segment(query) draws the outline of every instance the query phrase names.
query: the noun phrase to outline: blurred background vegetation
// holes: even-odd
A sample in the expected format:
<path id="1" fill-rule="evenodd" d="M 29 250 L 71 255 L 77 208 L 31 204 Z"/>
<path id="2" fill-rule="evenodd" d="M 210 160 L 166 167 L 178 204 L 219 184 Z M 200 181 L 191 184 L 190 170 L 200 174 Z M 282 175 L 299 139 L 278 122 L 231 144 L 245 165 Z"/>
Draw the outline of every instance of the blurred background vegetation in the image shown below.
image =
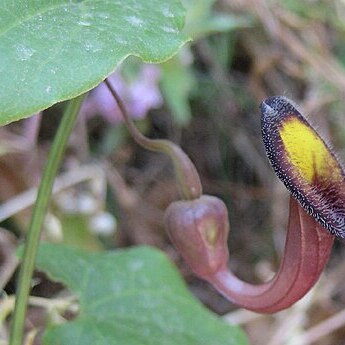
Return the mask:
<path id="1" fill-rule="evenodd" d="M 277 269 L 284 244 L 288 207 L 288 195 L 268 164 L 261 139 L 259 104 L 265 98 L 274 95 L 284 95 L 294 100 L 333 147 L 341 161 L 345 162 L 345 2 L 340 0 L 281 0 L 183 0 L 187 11 L 186 32 L 193 39 L 174 58 L 159 66 L 144 65 L 135 58 L 128 58 L 111 78 L 141 131 L 153 138 L 167 138 L 179 144 L 192 159 L 200 173 L 205 193 L 220 196 L 228 204 L 231 227 L 229 243 L 232 269 L 242 278 L 254 283 L 269 279 Z M 302 301 L 288 310 L 267 317 L 238 309 L 218 295 L 211 287 L 194 276 L 171 245 L 163 226 L 164 209 L 178 196 L 170 161 L 162 155 L 148 152 L 137 146 L 128 135 L 115 104 L 102 86 L 90 93 L 82 109 L 79 121 L 72 137 L 44 230 L 45 240 L 65 243 L 94 250 L 102 250 L 144 244 L 156 246 L 165 251 L 178 266 L 194 294 L 211 309 L 229 321 L 241 324 L 247 332 L 253 344 L 344 344 L 345 330 L 345 289 L 343 283 L 345 268 L 343 244 L 337 242 L 326 271 L 317 285 Z M 13 256 L 14 243 L 25 234 L 35 189 L 39 183 L 41 171 L 64 104 L 59 104 L 29 119 L 0 128 L 0 219 L 3 230 L 0 234 L 0 286 L 9 294 L 13 293 L 16 265 Z M 61 292 L 61 288 L 37 272 L 33 295 L 49 297 Z M 38 309 L 30 308 L 30 328 L 44 323 L 44 318 Z"/>

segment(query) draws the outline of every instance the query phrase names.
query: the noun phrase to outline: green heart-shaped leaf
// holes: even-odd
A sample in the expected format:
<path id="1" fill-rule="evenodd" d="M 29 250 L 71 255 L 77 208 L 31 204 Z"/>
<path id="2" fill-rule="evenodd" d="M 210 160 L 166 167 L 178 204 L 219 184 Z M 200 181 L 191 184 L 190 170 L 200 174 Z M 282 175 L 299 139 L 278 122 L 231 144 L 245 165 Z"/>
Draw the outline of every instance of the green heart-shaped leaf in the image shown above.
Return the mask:
<path id="1" fill-rule="evenodd" d="M 60 0 L 10 1 L 0 0 L 0 125 L 26 117 L 55 103 L 75 97 L 93 88 L 115 69 L 121 61 L 129 55 L 135 55 L 147 62 L 161 62 L 173 56 L 186 39 L 180 32 L 184 21 L 184 10 L 178 0 L 152 0 L 148 1 L 136 0 L 84 0 L 78 1 Z"/>
<path id="2" fill-rule="evenodd" d="M 78 295 L 80 303 L 80 315 L 74 320 L 62 325 L 50 327 L 45 333 L 44 344 L 55 345 L 158 345 L 174 345 L 178 344 L 189 345 L 238 345 L 247 344 L 246 338 L 239 328 L 224 323 L 206 309 L 190 294 L 176 269 L 162 252 L 145 247 L 102 253 L 90 253 L 58 245 L 46 244 L 41 245 L 37 260 L 37 267 L 46 272 L 55 280 L 62 282 Z"/>

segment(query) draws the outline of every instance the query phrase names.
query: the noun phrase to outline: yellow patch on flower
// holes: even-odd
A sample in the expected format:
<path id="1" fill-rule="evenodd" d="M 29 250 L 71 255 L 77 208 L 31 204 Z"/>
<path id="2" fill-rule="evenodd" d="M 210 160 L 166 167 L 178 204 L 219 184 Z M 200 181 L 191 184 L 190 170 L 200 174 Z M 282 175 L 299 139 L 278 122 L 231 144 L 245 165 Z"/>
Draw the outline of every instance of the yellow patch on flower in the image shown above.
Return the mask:
<path id="1" fill-rule="evenodd" d="M 307 125 L 298 118 L 294 117 L 290 117 L 283 122 L 279 132 L 290 163 L 299 175 L 311 184 L 317 180 L 321 179 L 324 180 L 337 178 L 341 178 L 341 172 L 333 157 L 323 141 L 311 127 Z"/>
<path id="2" fill-rule="evenodd" d="M 268 158 L 275 172 L 290 192 L 298 201 L 303 208 L 323 226 L 333 234 L 345 239 L 345 174 L 340 163 L 321 137 L 299 111 L 293 102 L 283 96 L 275 96 L 265 100 L 261 105 L 261 112 L 262 136 Z"/>

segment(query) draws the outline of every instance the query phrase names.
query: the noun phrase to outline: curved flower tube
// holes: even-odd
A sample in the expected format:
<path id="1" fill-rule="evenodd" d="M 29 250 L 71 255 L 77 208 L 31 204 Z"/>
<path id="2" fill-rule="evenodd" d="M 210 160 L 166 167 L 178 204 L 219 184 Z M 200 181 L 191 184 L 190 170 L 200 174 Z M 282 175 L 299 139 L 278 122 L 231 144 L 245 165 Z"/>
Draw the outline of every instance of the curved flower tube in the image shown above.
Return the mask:
<path id="1" fill-rule="evenodd" d="M 253 311 L 264 313 L 273 313 L 289 307 L 302 297 L 311 289 L 318 279 L 328 259 L 334 240 L 334 236 L 324 230 L 320 224 L 303 210 L 294 198 L 290 197 L 290 209 L 288 230 L 282 263 L 275 277 L 267 283 L 259 284 L 250 284 L 241 280 L 234 275 L 228 267 L 229 256 L 227 242 L 229 227 L 227 208 L 219 198 L 204 195 L 200 198 L 192 201 L 177 201 L 171 204 L 167 210 L 165 219 L 166 227 L 171 239 L 185 260 L 196 274 L 210 283 L 229 300 L 240 306 Z"/>
<path id="2" fill-rule="evenodd" d="M 314 285 L 322 272 L 329 257 L 333 242 L 334 236 L 326 232 L 323 227 L 319 224 L 302 209 L 295 200 L 291 196 L 290 201 L 290 209 L 289 222 L 283 259 L 278 272 L 270 282 L 258 285 L 254 285 L 244 282 L 239 279 L 225 266 L 207 279 L 213 286 L 227 298 L 236 304 L 253 311 L 264 313 L 273 313 L 284 309 L 292 305 L 306 294 Z"/>

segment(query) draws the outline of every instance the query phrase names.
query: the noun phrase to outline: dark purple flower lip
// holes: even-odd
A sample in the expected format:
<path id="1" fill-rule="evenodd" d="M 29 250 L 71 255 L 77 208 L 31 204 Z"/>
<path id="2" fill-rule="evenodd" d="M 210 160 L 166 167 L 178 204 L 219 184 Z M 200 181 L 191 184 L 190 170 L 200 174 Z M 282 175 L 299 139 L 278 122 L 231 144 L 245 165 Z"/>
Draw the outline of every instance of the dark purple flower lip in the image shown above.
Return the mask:
<path id="1" fill-rule="evenodd" d="M 345 238 L 345 181 L 343 169 L 330 148 L 310 124 L 296 108 L 293 102 L 283 96 L 276 96 L 267 99 L 261 104 L 262 122 L 262 134 L 267 156 L 275 172 L 293 196 L 297 199 L 301 206 L 325 228 L 338 237 Z"/>

